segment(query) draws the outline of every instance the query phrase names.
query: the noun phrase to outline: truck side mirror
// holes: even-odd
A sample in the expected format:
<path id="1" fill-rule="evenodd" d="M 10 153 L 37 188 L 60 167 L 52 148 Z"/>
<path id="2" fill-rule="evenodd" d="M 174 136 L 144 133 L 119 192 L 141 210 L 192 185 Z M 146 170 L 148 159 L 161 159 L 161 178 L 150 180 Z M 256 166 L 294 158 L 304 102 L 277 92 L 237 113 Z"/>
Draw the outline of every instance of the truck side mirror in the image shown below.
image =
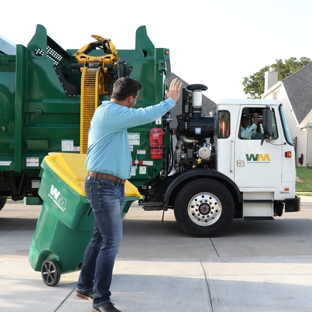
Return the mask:
<path id="1" fill-rule="evenodd" d="M 261 145 L 263 144 L 264 140 L 271 137 L 272 135 L 272 110 L 268 109 L 263 109 L 262 113 L 263 117 L 263 131 L 264 129 L 263 137 L 261 141 Z"/>

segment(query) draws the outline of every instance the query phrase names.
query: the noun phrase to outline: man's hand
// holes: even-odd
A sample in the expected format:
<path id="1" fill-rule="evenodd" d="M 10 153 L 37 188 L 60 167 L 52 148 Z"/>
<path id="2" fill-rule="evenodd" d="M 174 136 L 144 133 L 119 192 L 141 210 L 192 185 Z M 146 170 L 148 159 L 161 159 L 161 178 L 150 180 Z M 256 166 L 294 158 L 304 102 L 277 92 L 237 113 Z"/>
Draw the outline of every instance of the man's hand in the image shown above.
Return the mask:
<path id="1" fill-rule="evenodd" d="M 176 102 L 178 101 L 182 87 L 182 82 L 177 78 L 176 78 L 171 81 L 169 89 L 166 93 L 167 98 L 171 98 Z"/>
<path id="2" fill-rule="evenodd" d="M 253 118 L 254 116 L 254 122 L 257 126 L 258 122 L 258 119 L 259 117 L 257 113 L 254 113 Z"/>

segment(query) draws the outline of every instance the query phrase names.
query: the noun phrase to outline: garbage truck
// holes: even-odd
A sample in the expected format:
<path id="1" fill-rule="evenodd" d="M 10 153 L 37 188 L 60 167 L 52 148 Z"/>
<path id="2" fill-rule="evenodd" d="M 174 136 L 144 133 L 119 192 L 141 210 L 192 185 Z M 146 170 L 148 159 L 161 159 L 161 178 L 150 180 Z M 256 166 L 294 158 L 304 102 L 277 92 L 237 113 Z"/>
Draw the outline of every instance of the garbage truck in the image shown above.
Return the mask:
<path id="1" fill-rule="evenodd" d="M 137 107 L 153 104 L 162 100 L 165 86 L 164 82 L 165 72 L 170 73 L 169 50 L 161 48 L 156 49 L 147 35 L 145 26 L 140 27 L 136 33 L 136 46 L 134 50 L 117 50 L 115 46 L 111 40 L 97 35 L 91 35 L 95 39 L 78 49 L 64 49 L 47 34 L 46 28 L 42 25 L 37 25 L 35 33 L 26 47 L 20 44 L 13 44 L 1 36 L 0 55 L 0 211 L 5 204 L 8 197 L 14 200 L 23 200 L 29 204 L 40 203 L 41 198 L 38 194 L 41 179 L 40 174 L 42 161 L 49 153 L 58 152 L 82 154 L 86 153 L 88 128 L 94 111 L 103 100 L 109 99 L 113 83 L 117 78 L 130 75 L 142 82 L 144 86 Z"/>
<path id="2" fill-rule="evenodd" d="M 139 204 L 146 211 L 164 211 L 173 210 L 177 223 L 186 234 L 196 237 L 211 237 L 220 235 L 228 228 L 234 218 L 249 220 L 272 220 L 286 212 L 300 211 L 300 198 L 295 195 L 296 170 L 294 149 L 283 106 L 278 100 L 224 100 L 218 103 L 208 116 L 203 114 L 203 92 L 208 89 L 206 84 L 188 84 L 182 91 L 182 101 L 179 113 L 176 117 L 177 127 L 172 127 L 170 112 L 154 122 L 128 130 L 128 137 L 133 159 L 130 182 L 136 186 L 141 196 Z M 169 48 L 156 48 L 147 35 L 145 26 L 139 27 L 136 32 L 135 50 L 118 50 L 111 40 L 97 35 L 91 35 L 96 40 L 78 49 L 64 49 L 48 36 L 44 26 L 37 25 L 36 33 L 27 46 L 16 45 L 16 55 L 0 54 L 0 196 L 3 206 L 8 196 L 15 200 L 26 198 L 37 198 L 40 184 L 40 163 L 49 152 L 86 153 L 87 145 L 87 133 L 93 113 L 103 100 L 109 99 L 114 81 L 120 77 L 128 76 L 140 81 L 143 85 L 136 108 L 144 107 L 158 103 L 165 98 L 165 93 L 171 73 Z M 258 135 L 247 139 L 241 137 L 241 116 L 247 116 L 249 124 Z M 257 123 L 253 117 L 258 114 Z"/>

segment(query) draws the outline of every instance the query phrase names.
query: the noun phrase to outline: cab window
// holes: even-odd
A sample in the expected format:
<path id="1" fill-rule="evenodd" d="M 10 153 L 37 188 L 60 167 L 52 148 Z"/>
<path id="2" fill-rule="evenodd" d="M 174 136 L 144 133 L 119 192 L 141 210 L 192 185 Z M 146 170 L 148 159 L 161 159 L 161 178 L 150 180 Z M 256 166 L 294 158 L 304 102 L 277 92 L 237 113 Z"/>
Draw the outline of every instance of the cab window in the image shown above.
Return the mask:
<path id="1" fill-rule="evenodd" d="M 240 130 L 237 136 L 241 139 L 262 140 L 264 131 L 263 126 L 263 119 L 262 108 L 245 107 L 241 115 L 240 120 Z M 272 138 L 273 140 L 277 139 L 278 135 L 275 114 L 273 109 L 272 123 L 272 127 L 273 131 Z"/>
<path id="2" fill-rule="evenodd" d="M 218 138 L 226 138 L 230 136 L 230 113 L 227 111 L 218 111 L 217 126 L 217 132 Z"/>
<path id="3" fill-rule="evenodd" d="M 292 139 L 291 136 L 290 129 L 289 129 L 286 117 L 283 106 L 281 104 L 279 108 L 282 122 L 284 133 L 286 140 L 289 145 L 293 145 Z M 274 132 L 274 127 L 273 129 L 273 134 Z"/>

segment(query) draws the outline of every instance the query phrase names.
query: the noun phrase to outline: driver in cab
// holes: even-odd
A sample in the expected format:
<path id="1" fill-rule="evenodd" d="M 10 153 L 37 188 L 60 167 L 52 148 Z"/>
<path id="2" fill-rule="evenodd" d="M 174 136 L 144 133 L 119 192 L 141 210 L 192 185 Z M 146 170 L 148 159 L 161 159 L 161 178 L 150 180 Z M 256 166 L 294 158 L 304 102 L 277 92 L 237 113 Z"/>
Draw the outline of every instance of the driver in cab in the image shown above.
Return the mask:
<path id="1" fill-rule="evenodd" d="M 261 133 L 257 133 L 257 126 L 259 121 L 259 117 L 257 113 L 254 113 L 253 116 L 253 122 L 250 126 L 249 123 L 250 118 L 247 114 L 243 114 L 241 120 L 241 138 L 244 139 L 261 139 L 262 135 Z"/>

